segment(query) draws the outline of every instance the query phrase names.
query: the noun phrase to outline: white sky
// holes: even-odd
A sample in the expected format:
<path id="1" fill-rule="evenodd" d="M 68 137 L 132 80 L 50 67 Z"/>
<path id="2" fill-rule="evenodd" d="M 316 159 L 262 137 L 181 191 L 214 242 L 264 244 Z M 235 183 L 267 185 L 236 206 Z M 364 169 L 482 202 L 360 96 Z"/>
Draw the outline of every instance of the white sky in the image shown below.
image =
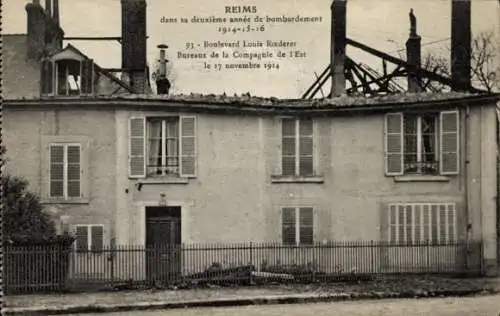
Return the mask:
<path id="1" fill-rule="evenodd" d="M 196 0 L 148 0 L 148 63 L 153 66 L 158 56 L 157 44 L 168 44 L 167 57 L 171 61 L 175 77 L 172 93 L 226 93 L 230 95 L 250 92 L 252 95 L 297 98 L 311 85 L 315 78 L 314 72 L 320 73 L 329 64 L 330 30 L 330 0 L 250 0 L 246 1 Z M 418 33 L 422 36 L 422 43 L 436 42 L 422 47 L 424 54 L 430 51 L 447 56 L 451 31 L 450 17 L 451 11 L 451 0 L 348 0 L 347 23 L 348 37 L 397 56 L 396 50 L 403 48 L 408 35 L 409 24 L 408 11 L 413 7 L 417 20 Z M 230 40 L 279 40 L 296 41 L 300 49 L 306 51 L 306 58 L 291 60 L 281 60 L 279 71 L 254 70 L 222 71 L 204 70 L 201 61 L 177 60 L 177 51 L 182 50 L 187 42 Z M 218 33 L 214 25 L 202 24 L 160 24 L 161 16 L 169 17 L 224 16 L 224 6 L 230 2 L 257 6 L 258 15 L 279 16 L 283 14 L 290 16 L 321 16 L 324 22 L 316 24 L 285 24 L 266 25 L 266 31 L 225 35 Z M 67 36 L 121 36 L 120 0 L 60 0 L 61 24 Z M 498 0 L 472 0 L 472 23 L 473 35 L 485 31 L 494 31 L 499 36 L 500 5 Z M 76 41 L 71 43 L 91 56 L 103 67 L 116 68 L 121 66 L 120 45 L 116 42 L 90 41 Z M 26 12 L 24 7 L 28 0 L 3 0 L 3 29 L 6 34 L 26 33 Z M 375 68 L 380 68 L 380 61 L 351 48 L 347 53 L 357 61 L 366 63 Z"/>

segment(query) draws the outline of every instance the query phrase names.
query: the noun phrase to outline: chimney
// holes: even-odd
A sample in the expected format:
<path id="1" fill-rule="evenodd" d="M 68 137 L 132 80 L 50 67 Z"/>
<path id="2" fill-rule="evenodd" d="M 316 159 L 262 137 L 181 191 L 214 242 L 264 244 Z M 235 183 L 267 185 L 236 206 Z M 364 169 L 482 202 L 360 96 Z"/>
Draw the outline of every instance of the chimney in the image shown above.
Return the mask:
<path id="1" fill-rule="evenodd" d="M 53 19 L 55 23 L 59 26 L 60 25 L 59 16 L 59 0 L 53 0 Z"/>
<path id="2" fill-rule="evenodd" d="M 470 0 L 452 0 L 451 42 L 451 68 L 452 90 L 457 91 L 468 91 L 471 85 L 471 5 Z"/>
<path id="3" fill-rule="evenodd" d="M 413 9 L 410 9 L 409 18 L 410 16 L 410 32 L 409 37 L 406 43 L 407 63 L 412 66 L 408 75 L 408 92 L 421 92 L 421 76 L 418 70 L 421 66 L 421 37 L 417 33 L 417 25 L 416 18 L 413 12 Z"/>
<path id="4" fill-rule="evenodd" d="M 25 8 L 27 12 L 27 57 L 31 59 L 39 60 L 43 55 L 62 48 L 62 40 L 64 36 L 64 32 L 60 27 L 58 22 L 50 15 L 46 13 L 53 12 L 49 9 L 44 9 L 40 4 L 40 0 L 33 0 L 33 2 L 27 4 Z M 51 5 L 51 0 L 46 0 L 46 5 Z"/>
<path id="5" fill-rule="evenodd" d="M 333 0 L 331 8 L 331 14 L 332 18 L 331 23 L 331 61 L 330 63 L 332 80 L 331 95 L 332 98 L 345 93 L 345 75 L 344 71 L 345 67 L 346 31 L 346 8 L 347 0 Z"/>
<path id="6" fill-rule="evenodd" d="M 169 47 L 166 45 L 157 45 L 160 50 L 160 58 L 159 63 L 160 61 L 159 68 L 158 77 L 156 78 L 157 94 L 163 94 L 167 95 L 171 86 L 171 85 L 166 75 L 166 66 L 168 61 L 166 58 L 165 49 Z"/>
<path id="7" fill-rule="evenodd" d="M 122 66 L 125 79 L 135 93 L 140 94 L 148 92 L 148 85 L 146 57 L 146 0 L 121 0 L 122 16 Z"/>
<path id="8" fill-rule="evenodd" d="M 25 7 L 27 14 L 27 52 L 28 58 L 38 60 L 42 55 L 44 51 L 45 46 L 46 34 L 47 25 L 45 12 L 43 8 L 37 0 L 34 0 L 33 3 L 28 3 Z"/>

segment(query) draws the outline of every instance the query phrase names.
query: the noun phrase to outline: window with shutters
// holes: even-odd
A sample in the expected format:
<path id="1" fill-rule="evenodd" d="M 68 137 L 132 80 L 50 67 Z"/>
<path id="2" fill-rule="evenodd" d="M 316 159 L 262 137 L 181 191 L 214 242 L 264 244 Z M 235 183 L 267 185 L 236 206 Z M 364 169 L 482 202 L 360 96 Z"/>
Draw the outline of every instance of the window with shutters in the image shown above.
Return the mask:
<path id="1" fill-rule="evenodd" d="M 282 143 L 281 164 L 282 176 L 301 176 L 305 177 L 310 176 L 314 176 L 314 151 L 313 147 L 314 137 L 314 125 L 312 119 L 282 118 L 282 128 L 281 139 Z"/>
<path id="2" fill-rule="evenodd" d="M 88 224 L 90 225 L 75 225 L 75 232 L 76 238 L 75 243 L 76 251 L 80 253 L 90 252 L 94 252 L 98 253 L 102 252 L 104 244 L 104 229 L 103 225 Z"/>
<path id="3" fill-rule="evenodd" d="M 419 113 L 391 113 L 386 115 L 385 126 L 386 175 L 443 175 L 458 174 L 459 170 L 459 116 L 458 111 L 445 111 L 441 112 Z"/>
<path id="4" fill-rule="evenodd" d="M 297 208 L 293 207 L 287 207 L 282 209 L 282 243 L 285 245 L 311 245 L 314 241 L 313 234 L 314 230 L 313 215 L 313 208 L 307 207 L 301 207 Z"/>
<path id="5" fill-rule="evenodd" d="M 164 176 L 194 177 L 196 174 L 196 119 L 192 116 L 168 116 L 164 117 L 131 118 L 129 126 L 130 143 L 129 148 L 130 177 L 160 177 Z"/>
<path id="6" fill-rule="evenodd" d="M 456 217 L 456 205 L 453 203 L 409 203 L 405 204 L 390 204 L 388 207 L 388 242 L 395 243 L 411 244 L 428 242 L 434 244 L 443 244 L 456 241 L 457 232 Z"/>
<path id="7" fill-rule="evenodd" d="M 94 65 L 92 59 L 79 60 L 75 59 L 61 59 L 53 61 L 48 59 L 43 61 L 42 62 L 41 90 L 42 94 L 56 95 L 61 96 L 70 96 L 93 93 L 93 87 Z"/>
<path id="8" fill-rule="evenodd" d="M 49 194 L 50 198 L 55 199 L 68 200 L 81 198 L 81 148 L 80 144 L 50 144 L 49 153 L 50 166 L 49 169 L 49 177 L 50 181 L 49 186 Z"/>

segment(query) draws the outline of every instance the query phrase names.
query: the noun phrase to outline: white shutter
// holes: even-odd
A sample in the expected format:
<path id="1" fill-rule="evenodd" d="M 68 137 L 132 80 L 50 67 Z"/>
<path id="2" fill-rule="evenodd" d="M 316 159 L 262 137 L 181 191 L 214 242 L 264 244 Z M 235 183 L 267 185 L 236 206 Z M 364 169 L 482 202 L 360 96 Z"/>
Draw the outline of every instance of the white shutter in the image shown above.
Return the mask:
<path id="1" fill-rule="evenodd" d="M 281 216 L 282 240 L 283 245 L 296 245 L 297 240 L 296 239 L 296 212 L 295 208 L 287 207 L 282 208 Z"/>
<path id="2" fill-rule="evenodd" d="M 67 148 L 67 193 L 69 198 L 81 198 L 81 154 L 80 145 L 68 145 Z"/>
<path id="3" fill-rule="evenodd" d="M 88 226 L 84 225 L 78 225 L 75 227 L 76 247 L 77 252 L 85 252 L 89 250 L 88 235 Z"/>
<path id="4" fill-rule="evenodd" d="M 451 175 L 459 173 L 459 112 L 455 110 L 456 111 L 443 111 L 440 115 L 440 173 L 444 175 Z"/>
<path id="5" fill-rule="evenodd" d="M 64 198 L 64 153 L 65 149 L 64 145 L 58 145 L 52 144 L 49 149 L 50 151 L 50 168 L 49 172 L 50 178 L 49 187 L 50 185 L 49 194 L 50 197 Z"/>
<path id="6" fill-rule="evenodd" d="M 300 244 L 306 245 L 310 245 L 314 243 L 314 223 L 313 208 L 308 207 L 304 207 L 299 209 L 300 214 L 299 215 L 300 229 L 299 233 L 300 239 Z"/>
<path id="7" fill-rule="evenodd" d="M 314 147 L 313 149 L 314 141 L 314 123 L 312 119 L 301 119 L 299 125 L 299 176 L 314 176 Z"/>
<path id="8" fill-rule="evenodd" d="M 140 178 L 145 177 L 146 173 L 145 159 L 146 149 L 146 121 L 144 117 L 138 117 L 129 119 L 129 176 L 132 178 Z"/>
<path id="9" fill-rule="evenodd" d="M 183 177 L 196 177 L 196 153 L 197 155 L 196 146 L 196 117 L 192 116 L 181 116 L 180 119 L 180 175 Z"/>
<path id="10" fill-rule="evenodd" d="M 288 176 L 293 176 L 297 175 L 297 123 L 296 119 L 292 118 L 282 118 L 281 123 L 281 175 Z"/>
<path id="11" fill-rule="evenodd" d="M 91 233 L 90 232 L 91 240 L 91 250 L 94 252 L 100 252 L 103 250 L 104 238 L 104 230 L 102 225 L 93 225 L 90 227 Z"/>
<path id="12" fill-rule="evenodd" d="M 397 175 L 402 175 L 404 170 L 403 165 L 403 113 L 391 113 L 385 115 L 385 167 L 386 175 L 394 176 Z"/>

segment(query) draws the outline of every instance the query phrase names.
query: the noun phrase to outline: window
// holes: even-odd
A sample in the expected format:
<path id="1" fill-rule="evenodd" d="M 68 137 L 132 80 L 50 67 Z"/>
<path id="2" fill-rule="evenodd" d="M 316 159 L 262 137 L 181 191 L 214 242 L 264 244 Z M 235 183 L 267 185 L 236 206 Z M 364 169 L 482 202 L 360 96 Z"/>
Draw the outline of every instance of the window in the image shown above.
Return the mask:
<path id="1" fill-rule="evenodd" d="M 313 135 L 313 119 L 305 119 L 283 118 L 282 121 L 282 175 L 287 176 L 313 176 L 314 174 Z"/>
<path id="2" fill-rule="evenodd" d="M 437 145 L 438 147 L 438 136 L 437 131 L 438 123 L 438 115 L 434 114 L 414 115 L 416 114 L 406 114 L 403 121 L 404 131 L 404 155 L 403 159 L 404 163 L 404 172 L 407 174 L 439 174 Z"/>
<path id="3" fill-rule="evenodd" d="M 80 61 L 76 60 L 61 60 L 56 63 L 56 75 L 57 73 L 56 82 L 56 91 L 57 95 L 80 95 L 81 77 L 81 65 Z"/>
<path id="4" fill-rule="evenodd" d="M 413 203 L 411 204 L 393 204 L 389 205 L 389 215 L 388 213 L 389 229 L 388 238 L 390 243 L 408 243 L 412 244 L 416 243 L 429 242 L 433 244 L 442 244 L 456 241 L 456 206 L 452 203 Z"/>
<path id="5" fill-rule="evenodd" d="M 91 94 L 93 91 L 93 75 L 94 65 L 92 59 L 86 59 L 81 61 L 77 59 L 62 59 L 54 61 L 48 59 L 43 61 L 42 60 L 41 75 L 41 90 L 42 94 L 53 94 L 61 96 L 68 96 L 84 94 Z"/>
<path id="6" fill-rule="evenodd" d="M 86 252 L 90 251 L 95 252 L 101 252 L 103 249 L 104 240 L 103 235 L 103 225 L 77 225 L 75 231 L 76 229 L 76 248 L 77 252 Z"/>
<path id="7" fill-rule="evenodd" d="M 282 242 L 286 245 L 309 245 L 313 244 L 313 209 L 308 207 L 304 207 L 300 208 L 282 208 Z"/>
<path id="8" fill-rule="evenodd" d="M 64 199 L 81 198 L 81 148 L 80 144 L 50 144 L 50 166 L 49 170 L 50 174 L 50 186 L 49 195 L 51 198 Z"/>
<path id="9" fill-rule="evenodd" d="M 129 177 L 138 178 L 149 176 L 171 176 L 194 177 L 196 174 L 196 118 L 192 116 L 168 116 L 166 117 L 153 117 L 147 119 L 143 117 L 131 118 L 129 124 Z"/>
<path id="10" fill-rule="evenodd" d="M 170 118 L 152 119 L 148 122 L 148 157 L 147 174 L 150 175 L 154 174 L 163 175 L 179 175 L 179 117 L 168 117 Z"/>
<path id="11" fill-rule="evenodd" d="M 445 111 L 430 113 L 392 113 L 386 115 L 385 126 L 386 175 L 392 175 L 416 175 L 441 175 L 458 174 L 459 168 L 459 118 L 458 111 Z"/>

